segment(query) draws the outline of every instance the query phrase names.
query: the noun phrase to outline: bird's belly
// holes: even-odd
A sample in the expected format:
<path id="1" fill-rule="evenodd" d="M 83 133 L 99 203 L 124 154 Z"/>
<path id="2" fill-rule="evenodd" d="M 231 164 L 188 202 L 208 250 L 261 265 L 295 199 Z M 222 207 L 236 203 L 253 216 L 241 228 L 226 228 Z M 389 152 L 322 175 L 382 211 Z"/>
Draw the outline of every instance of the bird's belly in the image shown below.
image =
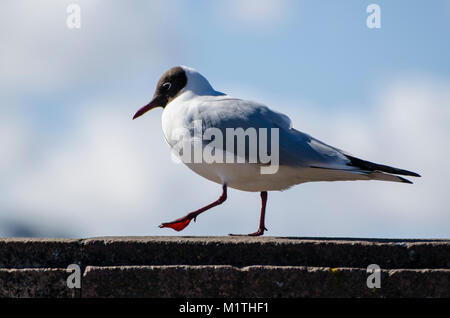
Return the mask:
<path id="1" fill-rule="evenodd" d="M 294 185 L 307 181 L 300 177 L 298 168 L 294 174 L 291 167 L 280 166 L 278 170 L 275 174 L 261 174 L 261 166 L 256 164 L 242 163 L 185 163 L 189 168 L 206 179 L 221 184 L 226 184 L 230 187 L 238 190 L 254 192 L 284 190 Z"/>

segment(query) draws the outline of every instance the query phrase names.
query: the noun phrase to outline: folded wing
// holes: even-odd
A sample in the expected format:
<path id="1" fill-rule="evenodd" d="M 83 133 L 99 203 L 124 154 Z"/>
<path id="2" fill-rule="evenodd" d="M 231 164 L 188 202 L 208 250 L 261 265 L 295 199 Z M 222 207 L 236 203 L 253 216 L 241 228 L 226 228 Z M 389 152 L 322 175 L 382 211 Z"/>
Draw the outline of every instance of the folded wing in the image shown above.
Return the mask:
<path id="1" fill-rule="evenodd" d="M 311 169 L 323 169 L 318 175 L 328 175 L 327 180 L 360 180 L 369 179 L 410 183 L 410 181 L 395 175 L 403 175 L 419 177 L 417 173 L 371 162 L 354 157 L 339 149 L 331 146 L 291 127 L 291 121 L 289 117 L 258 103 L 225 96 L 219 99 L 202 104 L 197 107 L 198 115 L 202 120 L 204 129 L 213 127 L 221 130 L 225 137 L 227 128 L 241 128 L 245 130 L 251 127 L 257 129 L 266 128 L 268 132 L 268 143 L 270 139 L 270 130 L 274 128 L 279 130 L 279 166 L 286 166 Z M 266 147 L 270 150 L 270 145 Z"/>

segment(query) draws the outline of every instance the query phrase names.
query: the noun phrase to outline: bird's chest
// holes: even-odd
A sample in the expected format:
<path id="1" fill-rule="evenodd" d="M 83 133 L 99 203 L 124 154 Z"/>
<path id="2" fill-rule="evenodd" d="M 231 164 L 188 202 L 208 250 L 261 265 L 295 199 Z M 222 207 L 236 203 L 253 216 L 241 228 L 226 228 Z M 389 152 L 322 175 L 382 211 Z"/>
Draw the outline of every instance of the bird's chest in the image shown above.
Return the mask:
<path id="1" fill-rule="evenodd" d="M 168 104 L 164 110 L 162 116 L 162 128 L 164 136 L 168 144 L 173 147 L 183 138 L 188 138 L 191 133 L 191 129 L 195 120 L 195 117 L 189 104 L 178 103 L 173 101 L 172 103 Z"/>

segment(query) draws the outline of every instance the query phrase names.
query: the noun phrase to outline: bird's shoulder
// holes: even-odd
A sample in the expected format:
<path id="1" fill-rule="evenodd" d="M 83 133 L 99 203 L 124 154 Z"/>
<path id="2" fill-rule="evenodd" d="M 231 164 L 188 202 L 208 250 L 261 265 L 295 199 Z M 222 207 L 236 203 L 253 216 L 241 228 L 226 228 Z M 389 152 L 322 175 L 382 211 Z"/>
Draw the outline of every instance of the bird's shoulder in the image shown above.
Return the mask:
<path id="1" fill-rule="evenodd" d="M 252 127 L 257 128 L 272 128 L 289 129 L 291 126 L 291 119 L 286 115 L 276 111 L 261 103 L 254 101 L 237 98 L 226 95 L 224 96 L 216 96 L 213 98 L 206 98 L 198 102 L 195 106 L 195 112 L 201 119 L 206 120 L 209 124 L 222 126 L 227 125 L 231 128 L 235 128 L 239 127 L 246 128 Z"/>

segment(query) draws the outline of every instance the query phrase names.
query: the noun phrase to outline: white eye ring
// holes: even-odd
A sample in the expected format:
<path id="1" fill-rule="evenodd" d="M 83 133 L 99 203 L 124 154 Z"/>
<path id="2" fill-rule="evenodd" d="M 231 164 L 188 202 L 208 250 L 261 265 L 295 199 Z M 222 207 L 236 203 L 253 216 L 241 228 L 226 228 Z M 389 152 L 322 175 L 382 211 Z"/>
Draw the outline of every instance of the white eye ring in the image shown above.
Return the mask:
<path id="1" fill-rule="evenodd" d="M 163 87 L 167 90 L 169 90 L 171 87 L 171 83 L 169 82 L 167 82 L 163 84 L 162 87 Z"/>

